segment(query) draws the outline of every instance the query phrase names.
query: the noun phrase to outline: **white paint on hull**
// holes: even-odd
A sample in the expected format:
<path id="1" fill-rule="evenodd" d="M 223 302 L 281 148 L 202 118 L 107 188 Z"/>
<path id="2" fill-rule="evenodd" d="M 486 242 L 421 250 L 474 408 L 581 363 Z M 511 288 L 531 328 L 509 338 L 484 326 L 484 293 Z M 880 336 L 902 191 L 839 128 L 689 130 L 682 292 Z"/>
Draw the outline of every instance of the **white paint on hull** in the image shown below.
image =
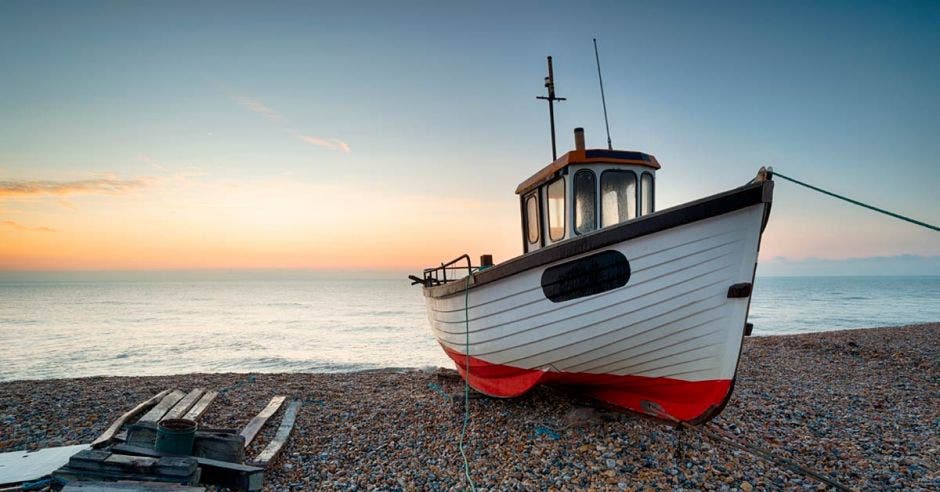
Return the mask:
<path id="1" fill-rule="evenodd" d="M 734 378 L 749 299 L 727 299 L 728 287 L 736 283 L 751 282 L 757 255 L 764 204 L 757 204 L 740 210 L 640 237 L 533 269 L 470 289 L 466 309 L 469 319 L 469 354 L 492 363 L 540 370 L 677 378 L 690 381 Z M 543 271 L 551 266 L 611 248 L 624 254 L 631 265 L 630 281 L 621 288 L 556 304 L 544 297 L 540 282 Z M 465 291 L 441 298 L 426 297 L 432 331 L 441 344 L 459 353 L 466 353 L 467 323 L 465 316 Z"/>

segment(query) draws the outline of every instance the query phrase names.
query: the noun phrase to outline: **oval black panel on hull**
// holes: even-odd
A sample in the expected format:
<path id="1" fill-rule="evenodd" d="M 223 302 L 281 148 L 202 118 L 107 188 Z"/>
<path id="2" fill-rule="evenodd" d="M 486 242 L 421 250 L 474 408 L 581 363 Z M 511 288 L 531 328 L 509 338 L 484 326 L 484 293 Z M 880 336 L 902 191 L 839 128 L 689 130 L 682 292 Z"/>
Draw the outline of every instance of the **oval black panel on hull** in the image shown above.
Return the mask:
<path id="1" fill-rule="evenodd" d="M 630 264 L 624 255 L 618 251 L 608 250 L 548 268 L 542 273 L 541 284 L 544 295 L 553 302 L 562 302 L 592 295 L 615 289 L 626 285 L 630 276 Z"/>

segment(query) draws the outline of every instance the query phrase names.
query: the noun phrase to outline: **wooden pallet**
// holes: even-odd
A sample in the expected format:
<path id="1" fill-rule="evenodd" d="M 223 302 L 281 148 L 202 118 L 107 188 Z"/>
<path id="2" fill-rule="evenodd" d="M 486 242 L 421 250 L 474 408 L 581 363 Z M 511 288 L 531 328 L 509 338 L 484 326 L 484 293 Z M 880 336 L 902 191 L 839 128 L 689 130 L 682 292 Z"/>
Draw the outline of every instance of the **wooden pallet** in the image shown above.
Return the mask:
<path id="1" fill-rule="evenodd" d="M 274 396 L 262 410 L 240 431 L 221 429 L 197 429 L 191 456 L 176 456 L 154 450 L 158 424 L 161 420 L 173 418 L 200 419 L 220 392 L 196 388 L 187 393 L 174 389 L 164 390 L 126 412 L 113 422 L 92 444 L 92 448 L 72 456 L 67 464 L 56 471 L 57 476 L 68 479 L 99 480 L 128 480 L 150 483 L 162 481 L 167 484 L 153 484 L 154 490 L 198 490 L 197 484 L 213 485 L 243 491 L 261 490 L 264 469 L 272 463 L 284 448 L 294 428 L 302 403 L 297 400 L 290 401 L 286 407 L 274 437 L 248 465 L 244 464 L 244 452 L 247 445 L 255 440 L 267 423 L 282 408 L 286 396 Z M 83 485 L 74 490 L 132 490 L 131 485 L 114 488 L 110 484 L 100 485 Z M 187 474 L 195 469 L 195 478 Z M 126 425 L 127 431 L 119 432 Z M 125 441 L 121 445 L 114 441 Z"/>

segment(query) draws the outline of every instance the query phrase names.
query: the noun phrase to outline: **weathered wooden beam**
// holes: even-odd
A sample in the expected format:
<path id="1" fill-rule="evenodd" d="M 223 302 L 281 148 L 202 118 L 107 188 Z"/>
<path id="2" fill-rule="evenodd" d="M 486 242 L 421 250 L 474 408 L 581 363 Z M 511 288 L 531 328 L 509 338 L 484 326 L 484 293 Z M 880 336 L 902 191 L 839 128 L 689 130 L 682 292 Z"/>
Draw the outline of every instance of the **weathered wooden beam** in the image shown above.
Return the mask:
<path id="1" fill-rule="evenodd" d="M 255 416 L 241 432 L 241 434 L 245 439 L 245 447 L 249 445 L 267 421 L 280 407 L 286 398 L 285 396 L 274 396 L 265 408 Z"/>
<path id="2" fill-rule="evenodd" d="M 68 464 L 55 471 L 53 475 L 70 481 L 74 479 L 106 479 L 156 481 L 193 485 L 198 481 L 200 474 L 197 460 L 191 457 L 175 456 L 147 457 L 115 454 L 107 450 L 95 450 L 89 449 L 77 453 L 70 458 Z"/>
<path id="3" fill-rule="evenodd" d="M 166 413 L 161 420 L 166 419 L 178 419 L 188 412 L 188 411 L 202 395 L 206 391 L 202 388 L 196 388 L 191 391 Z"/>
<path id="4" fill-rule="evenodd" d="M 174 390 L 166 395 L 158 404 L 139 419 L 139 422 L 157 422 L 175 405 L 186 395 L 178 390 Z"/>
<path id="5" fill-rule="evenodd" d="M 293 400 L 286 409 L 280 425 L 274 438 L 251 463 L 260 467 L 266 467 L 279 453 L 288 439 L 294 426 L 301 404 L 300 400 Z"/>
<path id="6" fill-rule="evenodd" d="M 201 471 L 201 475 L 199 483 L 224 487 L 234 490 L 252 492 L 262 490 L 264 468 L 204 458 L 195 457 Z M 173 456 L 152 449 L 136 447 L 125 444 L 119 444 L 112 447 L 113 452 L 152 457 Z"/>
<path id="7" fill-rule="evenodd" d="M 244 462 L 245 454 L 244 437 L 235 431 L 217 431 L 205 430 L 201 431 L 197 430 L 194 439 L 193 449 L 191 455 L 198 457 L 202 457 L 224 461 L 240 463 Z"/>
<path id="8" fill-rule="evenodd" d="M 77 470 L 85 470 L 99 472 L 126 473 L 145 473 L 158 477 L 166 477 L 175 480 L 186 480 L 192 478 L 196 471 L 198 465 L 195 459 L 190 457 L 152 457 L 132 456 L 112 453 L 106 450 L 87 450 L 78 453 L 69 460 L 68 467 Z"/>
<path id="9" fill-rule="evenodd" d="M 218 395 L 218 391 L 208 391 L 199 400 L 182 418 L 190 420 L 197 421 L 207 409 L 209 405 Z"/>
<path id="10" fill-rule="evenodd" d="M 158 423 L 154 422 L 146 422 L 142 421 L 129 425 L 124 441 L 126 444 L 143 447 L 154 448 L 156 439 Z"/>
<path id="11" fill-rule="evenodd" d="M 109 444 L 115 435 L 126 422 L 154 405 L 170 393 L 169 388 L 155 395 L 149 399 L 139 404 L 132 409 L 122 415 L 112 423 L 109 428 L 91 443 L 91 448 L 99 448 Z"/>
<path id="12" fill-rule="evenodd" d="M 199 477 L 199 473 L 198 469 L 191 477 L 184 480 L 180 477 L 176 476 L 172 476 L 156 475 L 145 471 L 141 472 L 130 471 L 126 472 L 87 470 L 76 469 L 68 466 L 65 466 L 53 472 L 52 476 L 67 482 L 73 482 L 83 480 L 103 480 L 107 481 L 116 480 L 129 480 L 155 482 L 182 483 L 182 484 L 191 485 L 198 483 Z"/>
<path id="13" fill-rule="evenodd" d="M 157 482 L 152 482 L 123 480 L 121 481 L 78 481 L 67 484 L 62 490 L 64 492 L 124 492 L 128 491 L 149 492 L 163 492 L 167 491 L 176 492 L 204 492 L 206 487 Z"/>

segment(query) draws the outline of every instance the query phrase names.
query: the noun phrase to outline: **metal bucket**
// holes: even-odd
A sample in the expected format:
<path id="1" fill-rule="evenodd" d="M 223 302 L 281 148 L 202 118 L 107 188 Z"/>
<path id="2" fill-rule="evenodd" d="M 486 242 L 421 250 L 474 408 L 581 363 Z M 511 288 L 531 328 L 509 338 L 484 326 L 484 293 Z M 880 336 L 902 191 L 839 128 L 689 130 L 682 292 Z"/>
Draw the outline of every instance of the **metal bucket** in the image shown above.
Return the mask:
<path id="1" fill-rule="evenodd" d="M 194 442 L 196 426 L 196 422 L 186 419 L 167 419 L 159 422 L 155 445 L 156 450 L 164 452 L 183 455 L 187 455 L 191 454 Z"/>

